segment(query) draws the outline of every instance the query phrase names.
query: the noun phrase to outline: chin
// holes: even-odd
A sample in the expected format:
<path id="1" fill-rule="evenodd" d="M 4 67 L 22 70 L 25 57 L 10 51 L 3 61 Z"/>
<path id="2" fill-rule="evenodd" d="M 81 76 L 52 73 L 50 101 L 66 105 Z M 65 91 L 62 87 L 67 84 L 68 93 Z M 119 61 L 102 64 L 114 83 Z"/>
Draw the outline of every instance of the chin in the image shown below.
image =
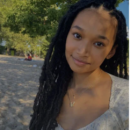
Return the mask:
<path id="1" fill-rule="evenodd" d="M 73 65 L 69 65 L 71 69 L 74 73 L 78 73 L 81 74 L 91 72 L 90 68 L 89 71 L 87 68 L 81 67 L 77 67 Z"/>

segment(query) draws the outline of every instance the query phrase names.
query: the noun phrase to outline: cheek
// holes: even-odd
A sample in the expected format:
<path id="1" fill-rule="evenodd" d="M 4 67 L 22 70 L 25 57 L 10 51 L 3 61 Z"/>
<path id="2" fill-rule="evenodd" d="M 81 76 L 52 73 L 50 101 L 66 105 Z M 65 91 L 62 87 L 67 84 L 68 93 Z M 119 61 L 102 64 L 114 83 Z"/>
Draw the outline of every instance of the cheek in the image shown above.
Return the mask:
<path id="1" fill-rule="evenodd" d="M 92 54 L 91 56 L 92 56 L 93 61 L 100 65 L 105 59 L 107 55 L 106 50 L 99 50 L 95 49 Z"/>
<path id="2" fill-rule="evenodd" d="M 74 43 L 72 39 L 68 37 L 66 41 L 65 54 L 67 56 L 72 55 L 73 51 L 74 53 L 75 48 Z"/>

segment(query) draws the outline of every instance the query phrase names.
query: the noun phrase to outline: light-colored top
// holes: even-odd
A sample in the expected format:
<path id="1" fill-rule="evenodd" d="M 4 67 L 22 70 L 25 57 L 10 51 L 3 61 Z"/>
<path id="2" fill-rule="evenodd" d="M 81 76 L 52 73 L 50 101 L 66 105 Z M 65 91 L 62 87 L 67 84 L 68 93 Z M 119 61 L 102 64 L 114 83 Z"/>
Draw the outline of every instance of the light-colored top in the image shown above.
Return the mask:
<path id="1" fill-rule="evenodd" d="M 128 118 L 129 120 L 129 106 L 129 84 L 128 80 L 117 77 L 110 74 L 109 74 L 112 80 L 111 96 L 110 97 L 109 109 L 106 112 L 96 119 L 91 123 L 84 127 L 77 130 L 128 130 L 129 123 Z M 55 130 L 64 130 L 58 123 L 58 127 L 55 128 Z"/>

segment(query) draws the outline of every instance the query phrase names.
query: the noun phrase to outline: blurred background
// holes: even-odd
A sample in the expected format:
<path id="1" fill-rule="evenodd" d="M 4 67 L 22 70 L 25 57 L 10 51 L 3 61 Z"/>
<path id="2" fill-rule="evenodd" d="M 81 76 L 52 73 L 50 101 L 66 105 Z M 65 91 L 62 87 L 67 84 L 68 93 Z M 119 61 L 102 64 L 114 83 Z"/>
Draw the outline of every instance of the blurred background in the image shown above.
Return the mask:
<path id="1" fill-rule="evenodd" d="M 31 117 L 34 100 L 38 90 L 39 84 L 39 79 L 41 71 L 42 66 L 44 63 L 45 54 L 52 37 L 55 35 L 59 22 L 61 18 L 65 13 L 68 7 L 72 4 L 78 0 L 0 0 L 0 130 L 28 130 L 28 127 Z M 116 4 L 118 10 L 121 10 L 125 16 L 127 25 L 126 28 L 129 35 L 129 17 L 128 13 L 129 1 L 118 0 Z"/>
<path id="2" fill-rule="evenodd" d="M 58 26 L 58 24 L 62 16 L 63 16 L 67 9 L 71 4 L 76 2 L 78 0 L 0 0 L 0 54 L 16 56 L 24 56 L 26 57 L 28 53 L 33 57 L 35 58 L 37 57 L 44 58 L 45 56 L 48 45 L 50 42 L 52 37 L 54 36 Z M 129 34 L 129 0 L 117 0 L 117 4 L 116 5 L 118 10 L 121 10 L 125 16 L 127 25 L 127 30 Z"/>

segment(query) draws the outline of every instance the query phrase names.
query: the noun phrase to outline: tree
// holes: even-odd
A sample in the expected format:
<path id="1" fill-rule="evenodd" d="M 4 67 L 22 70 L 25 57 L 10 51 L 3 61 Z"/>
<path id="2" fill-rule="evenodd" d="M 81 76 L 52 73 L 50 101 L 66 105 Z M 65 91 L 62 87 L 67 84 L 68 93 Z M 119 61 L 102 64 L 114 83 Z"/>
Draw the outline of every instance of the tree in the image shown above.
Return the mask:
<path id="1" fill-rule="evenodd" d="M 15 49 L 20 52 L 26 53 L 27 52 L 33 51 L 35 49 L 33 49 L 36 42 L 34 43 L 35 40 L 33 40 L 35 39 L 30 37 L 26 34 L 23 35 L 20 31 L 15 32 L 11 32 L 10 29 L 10 28 L 4 26 L 4 22 L 6 21 L 8 15 L 12 9 L 13 6 L 14 8 L 14 0 L 5 0 L 7 1 L 2 0 L 1 2 L 0 0 L 0 28 L 1 26 L 0 31 L 0 38 L 2 42 L 2 40 L 6 41 L 6 45 L 4 46 L 7 48 L 7 52 L 8 54 L 11 48 Z M 16 4 L 15 2 L 15 6 L 19 4 L 18 0 Z M 13 11 L 15 11 L 14 9 Z"/>
<path id="2" fill-rule="evenodd" d="M 14 4 L 13 3 L 12 9 L 7 16 L 6 26 L 10 27 L 11 30 L 15 32 L 20 32 L 20 31 L 24 34 L 29 34 L 31 38 L 32 37 L 47 35 L 49 41 L 51 37 L 54 36 L 56 30 L 58 25 L 59 21 L 66 11 L 69 5 L 73 4 L 74 3 L 78 1 L 76 0 L 37 0 L 21 0 L 23 1 L 17 0 L 13 0 Z M 122 0 L 118 0 L 116 5 L 124 1 Z"/>
<path id="3" fill-rule="evenodd" d="M 4 38 L 7 42 L 6 46 L 8 46 L 8 48 L 13 47 L 17 50 L 26 51 L 32 51 L 32 53 L 39 53 L 38 48 L 42 48 L 39 50 L 43 50 L 42 54 L 45 55 L 45 51 L 52 37 L 54 36 L 58 26 L 58 24 L 62 16 L 63 16 L 70 5 L 78 1 L 79 0 L 5 0 L 1 0 L 0 3 L 0 39 Z M 116 4 L 116 6 L 120 3 L 124 1 L 122 0 L 118 0 Z M 39 45 L 40 47 L 36 46 Z"/>

